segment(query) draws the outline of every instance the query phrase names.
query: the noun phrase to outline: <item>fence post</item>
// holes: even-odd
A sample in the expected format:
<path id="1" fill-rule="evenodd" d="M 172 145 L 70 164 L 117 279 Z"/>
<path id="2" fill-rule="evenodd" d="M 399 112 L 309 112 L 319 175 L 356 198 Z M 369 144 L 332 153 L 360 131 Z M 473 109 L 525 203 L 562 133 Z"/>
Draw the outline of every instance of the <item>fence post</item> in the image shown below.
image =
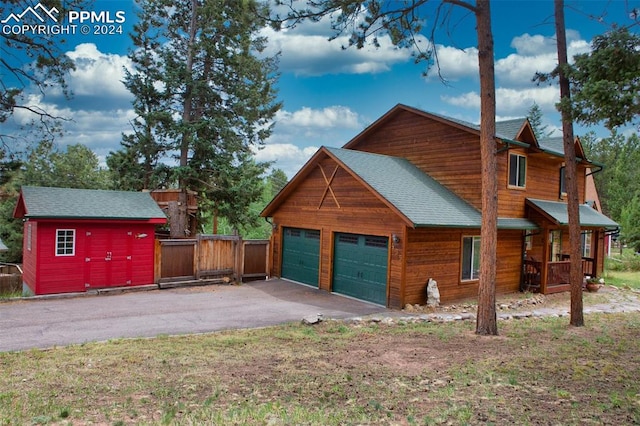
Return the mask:
<path id="1" fill-rule="evenodd" d="M 154 241 L 154 283 L 158 285 L 161 275 L 162 255 L 161 240 L 156 238 Z"/>

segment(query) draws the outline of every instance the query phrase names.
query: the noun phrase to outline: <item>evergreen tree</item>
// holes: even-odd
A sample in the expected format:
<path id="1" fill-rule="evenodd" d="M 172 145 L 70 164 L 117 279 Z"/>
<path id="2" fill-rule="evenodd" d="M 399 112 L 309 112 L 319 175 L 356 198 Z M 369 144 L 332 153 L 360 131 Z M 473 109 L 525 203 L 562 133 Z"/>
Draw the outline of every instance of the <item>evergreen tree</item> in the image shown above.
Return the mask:
<path id="1" fill-rule="evenodd" d="M 535 135 L 538 140 L 547 138 L 551 136 L 552 132 L 548 131 L 547 132 L 548 126 L 542 124 L 543 113 L 537 103 L 534 103 L 528 111 L 527 117 L 533 129 Z"/>
<path id="2" fill-rule="evenodd" d="M 576 121 L 587 124 L 603 122 L 608 129 L 612 130 L 619 126 L 639 120 L 640 111 L 640 36 L 630 32 L 626 27 L 614 28 L 610 31 L 595 37 L 592 42 L 592 52 L 576 55 L 572 66 L 566 66 L 566 73 L 571 82 L 571 113 Z"/>
<path id="3" fill-rule="evenodd" d="M 254 181 L 265 172 L 268 163 L 254 163 L 251 150 L 262 145 L 271 132 L 271 121 L 280 106 L 275 100 L 274 84 L 277 64 L 275 58 L 258 58 L 258 54 L 264 49 L 266 40 L 256 35 L 265 23 L 261 16 L 268 14 L 257 1 L 192 0 L 183 2 L 160 0 L 141 2 L 140 21 L 133 36 L 136 49 L 129 55 L 135 65 L 135 73 L 127 76 L 127 85 L 137 99 L 134 103 L 138 117 L 133 136 L 123 139 L 126 155 L 119 159 L 111 159 L 111 165 L 127 166 L 124 160 L 139 159 L 131 168 L 134 182 L 145 181 L 151 170 L 156 170 L 157 162 L 176 154 L 177 165 L 171 168 L 170 182 L 182 189 L 182 205 L 186 207 L 186 190 L 195 190 L 203 201 L 200 217 L 205 216 L 206 210 L 222 212 L 237 226 L 245 219 L 248 205 L 259 197 Z M 178 233 L 184 234 L 186 211 L 180 210 Z"/>

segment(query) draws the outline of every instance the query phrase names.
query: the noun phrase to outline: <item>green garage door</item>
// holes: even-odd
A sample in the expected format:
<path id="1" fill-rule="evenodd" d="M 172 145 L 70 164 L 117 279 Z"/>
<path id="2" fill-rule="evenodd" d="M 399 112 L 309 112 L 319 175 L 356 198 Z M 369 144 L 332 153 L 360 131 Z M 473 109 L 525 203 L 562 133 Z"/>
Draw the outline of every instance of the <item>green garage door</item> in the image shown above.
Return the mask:
<path id="1" fill-rule="evenodd" d="M 342 294 L 379 304 L 386 305 L 387 295 L 388 238 L 384 237 L 349 234 L 339 234 L 335 235 L 334 252 L 333 291 Z"/>
<path id="2" fill-rule="evenodd" d="M 291 280 L 318 287 L 319 269 L 320 231 L 315 230 L 292 228 L 284 228 L 282 268 L 282 278 L 292 279 Z"/>

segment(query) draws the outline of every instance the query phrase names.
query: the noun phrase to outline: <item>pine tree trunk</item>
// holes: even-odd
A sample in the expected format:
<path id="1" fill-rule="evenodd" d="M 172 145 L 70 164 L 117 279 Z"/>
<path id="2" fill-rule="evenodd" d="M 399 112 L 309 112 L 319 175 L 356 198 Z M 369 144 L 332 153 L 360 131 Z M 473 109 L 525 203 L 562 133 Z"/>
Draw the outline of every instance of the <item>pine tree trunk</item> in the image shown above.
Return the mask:
<path id="1" fill-rule="evenodd" d="M 194 49 L 196 41 L 197 25 L 197 14 L 198 0 L 191 0 L 192 6 L 189 33 L 189 42 L 185 70 L 188 77 L 183 103 L 183 110 L 182 119 L 183 123 L 188 123 L 192 121 L 193 87 L 193 81 L 192 83 Z M 185 237 L 188 232 L 187 202 L 188 200 L 187 191 L 189 186 L 186 178 L 182 175 L 179 181 L 179 185 L 180 191 L 178 200 L 179 202 L 179 213 L 176 219 L 176 231 L 181 237 Z M 188 164 L 188 154 L 191 143 L 191 136 L 187 130 L 182 135 L 182 139 L 180 149 L 180 166 L 185 168 Z"/>
<path id="2" fill-rule="evenodd" d="M 481 189 L 482 205 L 480 277 L 478 295 L 478 307 L 476 329 L 476 334 L 485 335 L 498 335 L 495 300 L 495 292 L 497 245 L 497 170 L 495 131 L 495 116 L 496 112 L 495 97 L 494 53 L 489 0 L 478 0 L 476 8 L 477 31 L 478 37 L 481 108 L 480 137 L 482 172 Z"/>
<path id="3" fill-rule="evenodd" d="M 576 158 L 572 119 L 571 114 L 567 106 L 570 99 L 570 83 L 562 68 L 568 64 L 564 12 L 564 0 L 555 0 L 555 11 L 559 72 L 562 122 L 565 165 L 565 184 L 567 195 L 569 238 L 571 306 L 570 313 L 570 324 L 574 326 L 584 326 L 582 291 L 583 276 L 582 272 L 579 205 Z"/>

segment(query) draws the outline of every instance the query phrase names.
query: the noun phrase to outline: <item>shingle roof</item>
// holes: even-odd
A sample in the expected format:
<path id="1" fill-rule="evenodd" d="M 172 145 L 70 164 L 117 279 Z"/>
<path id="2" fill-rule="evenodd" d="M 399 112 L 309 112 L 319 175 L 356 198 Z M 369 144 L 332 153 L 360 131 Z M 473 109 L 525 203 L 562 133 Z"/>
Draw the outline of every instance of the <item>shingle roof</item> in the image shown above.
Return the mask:
<path id="1" fill-rule="evenodd" d="M 473 207 L 412 164 L 406 159 L 345 149 L 325 148 L 354 173 L 360 177 L 374 190 L 395 207 L 416 226 L 437 226 L 450 227 L 454 226 L 471 227 L 479 227 L 480 221 L 480 213 Z"/>
<path id="2" fill-rule="evenodd" d="M 509 139 L 515 139 L 518 135 L 524 124 L 527 119 L 523 117 L 510 120 L 500 121 L 496 121 L 496 135 L 499 137 L 503 137 Z"/>
<path id="3" fill-rule="evenodd" d="M 480 212 L 454 193 L 423 172 L 406 159 L 395 157 L 346 149 L 330 148 L 325 149 L 392 205 L 416 227 L 463 227 L 480 228 L 481 222 L 481 216 Z M 528 228 L 537 227 L 526 219 L 518 219 L 517 222 L 501 219 L 498 227 L 519 229 Z"/>
<path id="4" fill-rule="evenodd" d="M 564 150 L 563 139 L 562 137 L 555 137 L 551 138 L 545 138 L 538 141 L 540 148 L 546 151 L 557 154 L 561 156 L 565 155 L 564 154 Z"/>
<path id="5" fill-rule="evenodd" d="M 547 215 L 559 225 L 568 225 L 568 217 L 567 204 L 565 203 L 551 201 L 532 199 L 527 198 L 527 202 L 534 207 Z M 617 228 L 619 225 L 608 217 L 596 211 L 587 204 L 581 204 L 579 207 L 580 225 L 584 227 L 600 227 L 612 229 Z"/>
<path id="6" fill-rule="evenodd" d="M 496 121 L 495 125 L 496 127 L 496 137 L 504 139 L 514 140 L 517 136 L 527 118 L 517 118 L 515 119 L 500 121 Z M 471 123 L 466 121 L 434 113 L 428 113 L 430 114 L 455 123 L 476 131 L 480 131 L 480 125 Z"/>
<path id="7" fill-rule="evenodd" d="M 61 188 L 23 186 L 21 193 L 25 208 L 25 218 L 64 218 L 87 219 L 126 219 L 133 220 L 166 219 L 165 215 L 148 193 L 140 192 L 96 190 Z"/>

